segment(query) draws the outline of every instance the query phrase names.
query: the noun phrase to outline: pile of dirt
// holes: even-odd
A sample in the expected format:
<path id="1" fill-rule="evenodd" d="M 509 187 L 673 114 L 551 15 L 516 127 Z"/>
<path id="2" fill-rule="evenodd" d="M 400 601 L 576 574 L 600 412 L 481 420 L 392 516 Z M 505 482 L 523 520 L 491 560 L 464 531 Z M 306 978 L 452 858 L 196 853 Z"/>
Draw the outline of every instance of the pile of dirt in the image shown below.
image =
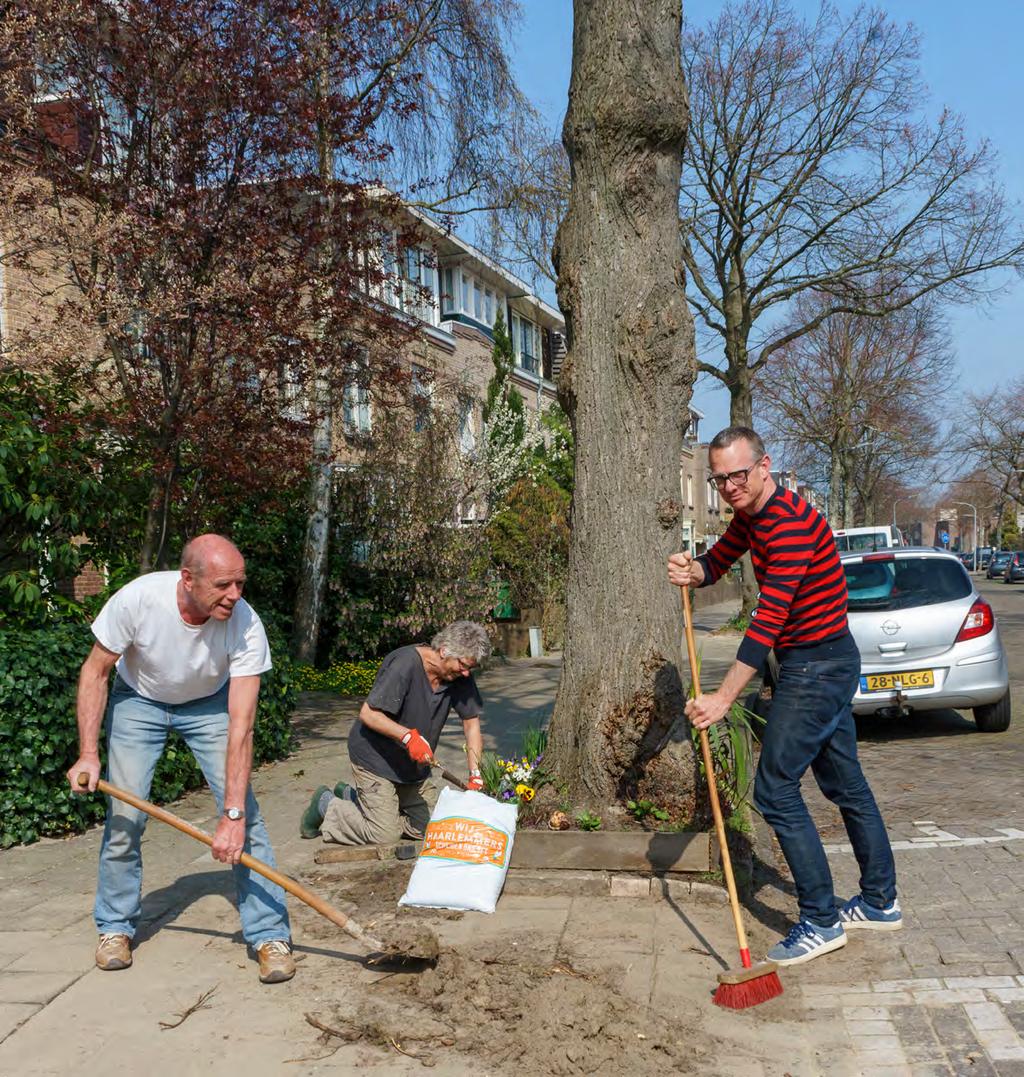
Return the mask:
<path id="1" fill-rule="evenodd" d="M 694 1041 L 696 1029 L 670 1023 L 665 1017 L 630 1000 L 604 975 L 582 973 L 565 960 L 549 965 L 531 963 L 525 956 L 475 949 L 472 956 L 445 948 L 436 966 L 421 972 L 384 974 L 362 992 L 349 992 L 331 1009 L 307 1015 L 308 1022 L 321 1031 L 321 1043 L 330 1048 L 357 1042 L 378 1047 L 382 1064 L 400 1054 L 419 1059 L 426 1066 L 455 1062 L 458 1053 L 478 1071 L 500 1067 L 555 1075 L 598 1074 L 662 1074 L 676 1072 L 716 1073 L 709 1050 Z"/>

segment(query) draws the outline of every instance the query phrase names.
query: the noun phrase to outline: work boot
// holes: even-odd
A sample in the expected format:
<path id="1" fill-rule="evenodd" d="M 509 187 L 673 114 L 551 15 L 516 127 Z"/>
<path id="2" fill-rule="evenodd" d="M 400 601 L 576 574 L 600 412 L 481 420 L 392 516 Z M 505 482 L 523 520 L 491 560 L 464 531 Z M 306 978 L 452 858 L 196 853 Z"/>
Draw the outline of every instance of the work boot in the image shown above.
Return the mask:
<path id="1" fill-rule="evenodd" d="M 255 949 L 259 964 L 259 980 L 266 984 L 286 982 L 295 975 L 296 968 L 289 941 L 282 939 L 268 941 L 258 945 Z"/>
<path id="2" fill-rule="evenodd" d="M 346 799 L 356 803 L 358 798 L 357 791 L 354 787 L 343 781 L 339 781 L 335 786 L 333 792 L 335 797 L 339 799 Z"/>
<path id="3" fill-rule="evenodd" d="M 113 971 L 125 969 L 131 966 L 133 960 L 130 947 L 130 939 L 128 935 L 121 933 L 105 933 L 100 935 L 95 954 L 95 963 L 98 968 L 105 971 Z"/>
<path id="4" fill-rule="evenodd" d="M 319 786 L 314 792 L 309 804 L 302 816 L 300 822 L 300 833 L 302 838 L 311 839 L 318 837 L 320 833 L 320 828 L 324 818 L 324 811 L 322 805 L 326 793 L 328 801 L 332 792 L 325 786 Z"/>

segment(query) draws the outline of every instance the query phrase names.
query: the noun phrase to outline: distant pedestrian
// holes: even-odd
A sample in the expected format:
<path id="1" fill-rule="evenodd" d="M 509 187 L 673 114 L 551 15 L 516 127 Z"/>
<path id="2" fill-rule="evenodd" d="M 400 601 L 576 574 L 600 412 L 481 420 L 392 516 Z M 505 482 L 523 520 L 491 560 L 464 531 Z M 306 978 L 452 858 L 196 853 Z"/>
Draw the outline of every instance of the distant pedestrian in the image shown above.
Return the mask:
<path id="1" fill-rule="evenodd" d="M 754 792 L 754 804 L 773 828 L 794 878 L 801 918 L 786 937 L 768 952 L 768 958 L 782 965 L 801 963 L 846 945 L 846 929 L 896 930 L 902 926 L 891 847 L 884 823 L 858 761 L 852 703 L 861 670 L 859 652 L 847 625 L 847 583 L 831 531 L 822 516 L 795 493 L 778 487 L 771 476 L 771 462 L 760 437 L 750 428 L 740 426 L 723 429 L 709 445 L 710 478 L 736 512 L 724 535 L 704 555 L 676 554 L 669 559 L 669 581 L 676 586 L 701 586 L 713 583 L 749 549 L 760 590 L 758 605 L 734 662 L 717 692 L 702 694 L 687 704 L 686 712 L 695 727 L 706 728 L 725 717 L 773 648 L 781 666 L 764 733 Z M 837 909 L 826 853 L 800 792 L 801 779 L 809 767 L 824 795 L 839 807 L 860 869 L 860 893 Z"/>
<path id="2" fill-rule="evenodd" d="M 445 628 L 427 645 L 409 645 L 393 651 L 384 658 L 372 688 L 350 732 L 348 745 L 353 784 L 339 782 L 332 791 L 325 786 L 317 789 L 300 823 L 301 836 L 346 845 L 397 843 L 402 837 L 422 839 L 436 795 L 429 765 L 451 708 L 462 718 L 469 772 L 469 789 L 483 789 L 480 764 L 483 747 L 480 721 L 482 702 L 472 672 L 492 651 L 485 629 L 479 624 L 460 620 Z"/>
<path id="3" fill-rule="evenodd" d="M 183 550 L 180 572 L 156 572 L 141 576 L 122 588 L 107 602 L 92 626 L 95 643 L 81 670 L 78 689 L 79 758 L 67 775 L 73 791 L 82 792 L 76 781 L 80 772 L 89 775 L 88 790 L 95 791 L 100 774 L 99 739 L 104 712 L 107 719 L 109 781 L 144 799 L 148 797 L 154 772 L 170 730 L 178 731 L 192 751 L 212 791 L 219 815 L 211 855 L 233 866 L 243 935 L 258 957 L 260 981 L 272 984 L 290 979 L 295 971 L 284 891 L 238 863 L 243 851 L 274 865 L 268 833 L 249 784 L 252 756 L 252 739 L 261 675 L 272 667 L 267 638 L 260 619 L 244 599 L 245 561 L 236 547 L 224 537 L 208 534 L 193 539 Z M 109 805 L 102 844 L 94 916 L 99 935 L 95 964 L 106 972 L 132 965 L 131 943 L 141 916 L 142 857 L 141 840 L 148 816 L 112 797 Z M 109 674 L 117 670 L 108 704 Z"/>

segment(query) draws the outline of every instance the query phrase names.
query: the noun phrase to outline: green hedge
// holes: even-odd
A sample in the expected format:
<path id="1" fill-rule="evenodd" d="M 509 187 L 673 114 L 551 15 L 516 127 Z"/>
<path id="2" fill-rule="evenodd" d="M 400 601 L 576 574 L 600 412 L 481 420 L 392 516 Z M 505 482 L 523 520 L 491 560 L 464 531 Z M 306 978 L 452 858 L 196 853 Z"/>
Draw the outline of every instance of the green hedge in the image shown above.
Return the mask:
<path id="1" fill-rule="evenodd" d="M 369 693 L 381 663 L 380 659 L 355 662 L 336 662 L 327 669 L 321 670 L 308 666 L 294 666 L 295 685 L 298 690 L 315 691 L 330 691 L 349 696 L 364 696 Z"/>
<path id="2" fill-rule="evenodd" d="M 78 671 L 93 642 L 86 624 L 59 621 L 37 628 L 0 629 L 0 848 L 83 830 L 102 819 L 106 808 L 102 796 L 72 796 L 64 774 L 76 760 L 78 747 L 75 704 Z M 263 677 L 254 738 L 254 765 L 285 757 L 295 744 L 290 719 L 296 701 L 292 670 L 285 647 L 272 639 L 275 669 Z M 151 794 L 153 801 L 164 803 L 204 784 L 200 770 L 180 737 L 173 733 L 157 767 Z"/>

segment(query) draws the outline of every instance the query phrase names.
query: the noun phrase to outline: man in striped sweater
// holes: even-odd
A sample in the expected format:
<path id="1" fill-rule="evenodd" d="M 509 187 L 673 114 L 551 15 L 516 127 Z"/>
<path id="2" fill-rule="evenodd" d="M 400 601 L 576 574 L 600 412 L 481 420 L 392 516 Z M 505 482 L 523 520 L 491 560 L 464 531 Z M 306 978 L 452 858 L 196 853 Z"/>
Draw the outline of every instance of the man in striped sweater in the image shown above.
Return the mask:
<path id="1" fill-rule="evenodd" d="M 709 444 L 710 478 L 736 513 L 725 534 L 706 554 L 696 558 L 684 552 L 669 558 L 669 580 L 678 587 L 711 585 L 749 548 L 760 590 L 758 605 L 734 662 L 717 691 L 702 694 L 687 704 L 686 713 L 695 727 L 704 729 L 724 718 L 774 648 L 780 671 L 764 732 L 753 803 L 774 829 L 796 884 L 800 918 L 788 935 L 769 951 L 768 958 L 784 965 L 800 963 L 845 946 L 847 929 L 895 930 L 902 926 L 892 851 L 881 816 L 858 761 L 851 704 L 860 673 L 860 657 L 847 623 L 847 587 L 832 533 L 823 517 L 797 494 L 776 486 L 762 439 L 750 428 L 739 426 L 723 429 Z M 800 781 L 809 767 L 824 795 L 839 807 L 860 869 L 860 893 L 837 908 L 830 871 L 821 840 L 800 793 Z"/>

